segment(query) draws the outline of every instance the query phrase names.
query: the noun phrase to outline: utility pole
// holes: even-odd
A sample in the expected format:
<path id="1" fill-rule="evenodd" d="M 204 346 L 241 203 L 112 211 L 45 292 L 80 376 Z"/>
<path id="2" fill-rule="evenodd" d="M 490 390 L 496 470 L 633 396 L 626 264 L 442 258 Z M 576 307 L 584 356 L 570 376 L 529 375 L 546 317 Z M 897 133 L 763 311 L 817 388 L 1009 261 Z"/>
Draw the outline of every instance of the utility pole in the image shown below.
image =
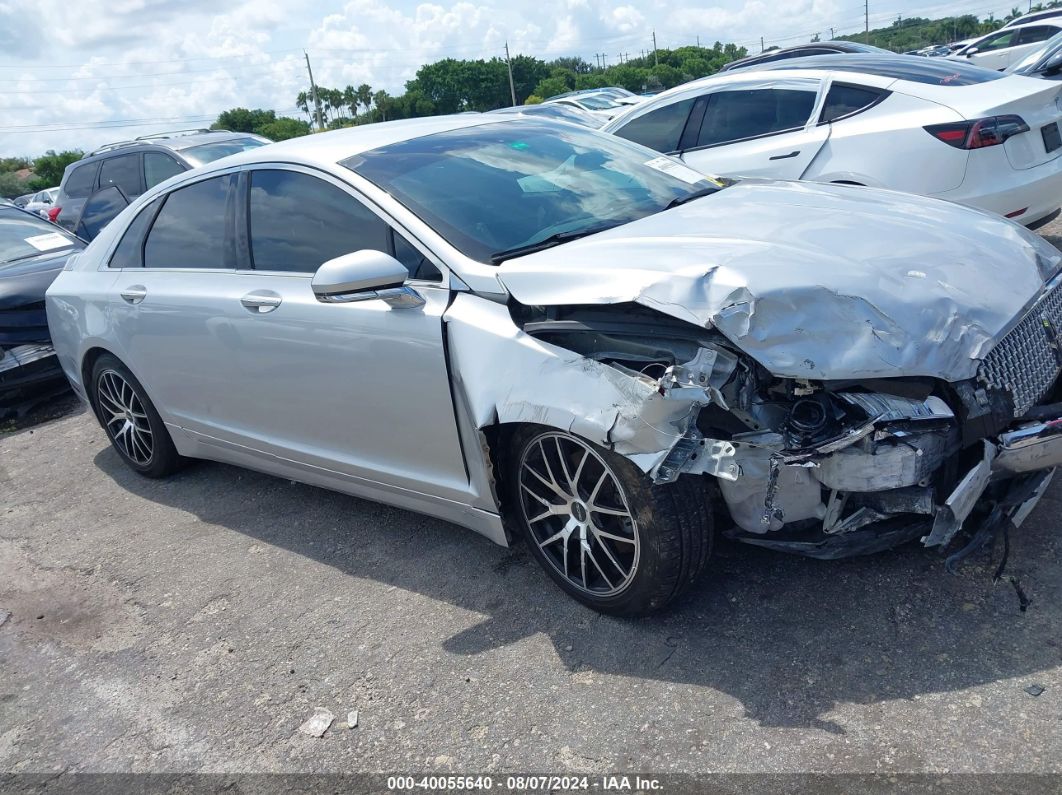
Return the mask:
<path id="1" fill-rule="evenodd" d="M 760 39 L 761 47 L 761 53 L 765 52 L 764 39 L 761 35 Z"/>
<path id="2" fill-rule="evenodd" d="M 865 0 L 865 42 L 869 44 L 869 0 Z"/>
<path id="3" fill-rule="evenodd" d="M 512 68 L 508 45 L 506 40 L 505 47 L 506 59 L 508 71 L 508 76 L 512 102 L 513 107 L 517 105 Z"/>
<path id="4" fill-rule="evenodd" d="M 832 40 L 835 38 L 834 27 L 830 26 L 830 39 Z"/>
<path id="5" fill-rule="evenodd" d="M 315 108 L 318 130 L 323 131 L 324 129 L 321 106 L 317 88 L 312 73 L 308 52 L 304 51 L 311 87 L 313 100 Z"/>
<path id="6" fill-rule="evenodd" d="M 657 43 L 656 42 L 655 29 L 652 32 L 653 49 L 654 61 L 654 65 L 658 65 Z"/>
<path id="7" fill-rule="evenodd" d="M 696 37 L 696 45 L 699 49 L 700 47 L 699 34 Z"/>

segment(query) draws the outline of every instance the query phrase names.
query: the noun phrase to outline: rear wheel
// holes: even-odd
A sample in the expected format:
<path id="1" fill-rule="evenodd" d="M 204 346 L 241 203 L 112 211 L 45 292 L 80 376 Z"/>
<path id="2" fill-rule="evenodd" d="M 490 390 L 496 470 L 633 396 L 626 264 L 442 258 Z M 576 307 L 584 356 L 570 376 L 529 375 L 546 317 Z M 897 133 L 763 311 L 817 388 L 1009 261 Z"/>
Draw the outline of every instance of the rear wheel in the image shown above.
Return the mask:
<path id="1" fill-rule="evenodd" d="M 113 446 L 128 466 L 141 475 L 154 478 L 165 477 L 180 468 L 183 460 L 178 454 L 167 429 L 140 383 L 116 357 L 105 353 L 94 363 L 92 375 L 93 400 L 97 415 Z"/>
<path id="2" fill-rule="evenodd" d="M 704 566 L 711 549 L 711 519 L 701 481 L 691 478 L 664 485 L 655 485 L 627 459 L 568 433 L 540 428 L 526 428 L 515 435 L 508 481 L 516 520 L 537 560 L 563 589 L 579 601 L 599 611 L 617 615 L 643 615 L 662 608 L 690 587 Z"/>

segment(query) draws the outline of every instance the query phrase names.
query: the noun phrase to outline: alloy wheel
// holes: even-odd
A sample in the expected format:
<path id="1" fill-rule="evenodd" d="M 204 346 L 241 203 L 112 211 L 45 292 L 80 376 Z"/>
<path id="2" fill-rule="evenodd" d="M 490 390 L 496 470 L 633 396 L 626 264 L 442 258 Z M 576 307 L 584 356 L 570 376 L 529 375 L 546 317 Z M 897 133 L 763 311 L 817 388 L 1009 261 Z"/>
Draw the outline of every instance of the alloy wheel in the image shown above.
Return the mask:
<path id="1" fill-rule="evenodd" d="M 641 554 L 638 527 L 616 474 L 590 446 L 571 436 L 560 433 L 546 433 L 532 440 L 523 451 L 519 469 L 519 492 L 522 512 L 532 540 L 550 565 L 574 587 L 599 597 L 611 596 L 623 590 L 635 576 Z"/>
<path id="2" fill-rule="evenodd" d="M 154 450 L 154 439 L 144 406 L 133 387 L 118 372 L 109 369 L 102 372 L 97 381 L 97 403 L 104 418 L 104 426 L 115 445 L 132 461 L 141 466 L 149 466 Z"/>

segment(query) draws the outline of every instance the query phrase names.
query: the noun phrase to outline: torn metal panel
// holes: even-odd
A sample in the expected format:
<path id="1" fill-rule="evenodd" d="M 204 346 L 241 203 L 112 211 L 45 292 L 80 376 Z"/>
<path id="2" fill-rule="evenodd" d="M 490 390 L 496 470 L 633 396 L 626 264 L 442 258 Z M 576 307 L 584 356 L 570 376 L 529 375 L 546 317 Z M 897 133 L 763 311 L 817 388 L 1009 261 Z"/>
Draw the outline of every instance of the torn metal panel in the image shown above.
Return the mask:
<path id="1" fill-rule="evenodd" d="M 929 477 L 943 462 L 947 448 L 947 435 L 943 432 L 929 432 L 878 441 L 868 439 L 820 459 L 814 471 L 815 477 L 828 488 L 851 492 L 881 491 L 915 485 Z"/>
<path id="2" fill-rule="evenodd" d="M 924 546 L 946 546 L 958 532 L 984 492 L 991 477 L 993 460 L 996 455 L 996 447 L 985 440 L 982 460 L 967 473 L 943 505 L 939 507 L 930 534 L 923 539 Z"/>
<path id="3" fill-rule="evenodd" d="M 624 454 L 645 472 L 652 472 L 691 428 L 699 402 L 667 399 L 660 394 L 657 380 L 626 372 L 532 337 L 515 325 L 506 306 L 471 295 L 457 295 L 445 316 L 452 362 L 476 427 L 481 428 L 496 423 L 534 423 L 565 430 Z M 700 403 L 707 401 L 702 391 Z"/>
<path id="4" fill-rule="evenodd" d="M 747 181 L 730 186 L 725 192 L 727 212 L 721 215 L 715 202 L 694 202 L 579 240 L 503 263 L 498 278 L 519 302 L 537 306 L 635 302 L 697 325 L 715 328 L 776 376 L 828 380 L 922 376 L 954 381 L 974 377 L 979 360 L 1043 292 L 1045 276 L 1056 271 L 1060 253 L 1038 236 L 1004 220 L 983 216 L 972 226 L 968 209 L 914 196 L 905 197 L 902 205 L 890 194 L 809 183 L 772 183 Z M 843 214 L 849 229 L 875 228 L 875 234 L 845 234 L 835 219 Z M 896 249 L 896 240 L 918 240 L 916 248 Z M 966 230 L 961 239 L 953 235 L 956 227 Z"/>
<path id="5" fill-rule="evenodd" d="M 1020 473 L 1062 466 L 1062 419 L 1030 425 L 1001 435 L 999 453 L 994 462 L 994 469 L 998 472 Z"/>

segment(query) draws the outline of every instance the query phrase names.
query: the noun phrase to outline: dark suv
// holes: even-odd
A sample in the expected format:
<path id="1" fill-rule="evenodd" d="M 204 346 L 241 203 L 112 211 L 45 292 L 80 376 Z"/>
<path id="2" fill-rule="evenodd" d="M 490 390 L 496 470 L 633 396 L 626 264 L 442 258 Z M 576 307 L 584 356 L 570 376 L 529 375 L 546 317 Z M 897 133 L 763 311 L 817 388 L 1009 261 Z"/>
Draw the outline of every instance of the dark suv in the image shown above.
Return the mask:
<path id="1" fill-rule="evenodd" d="M 219 130 L 196 129 L 163 133 L 105 145 L 66 167 L 58 195 L 48 215 L 49 219 L 71 231 L 76 230 L 86 200 L 96 191 L 113 186 L 118 187 L 129 202 L 149 188 L 174 175 L 235 153 L 267 144 L 270 140 L 256 135 Z"/>

